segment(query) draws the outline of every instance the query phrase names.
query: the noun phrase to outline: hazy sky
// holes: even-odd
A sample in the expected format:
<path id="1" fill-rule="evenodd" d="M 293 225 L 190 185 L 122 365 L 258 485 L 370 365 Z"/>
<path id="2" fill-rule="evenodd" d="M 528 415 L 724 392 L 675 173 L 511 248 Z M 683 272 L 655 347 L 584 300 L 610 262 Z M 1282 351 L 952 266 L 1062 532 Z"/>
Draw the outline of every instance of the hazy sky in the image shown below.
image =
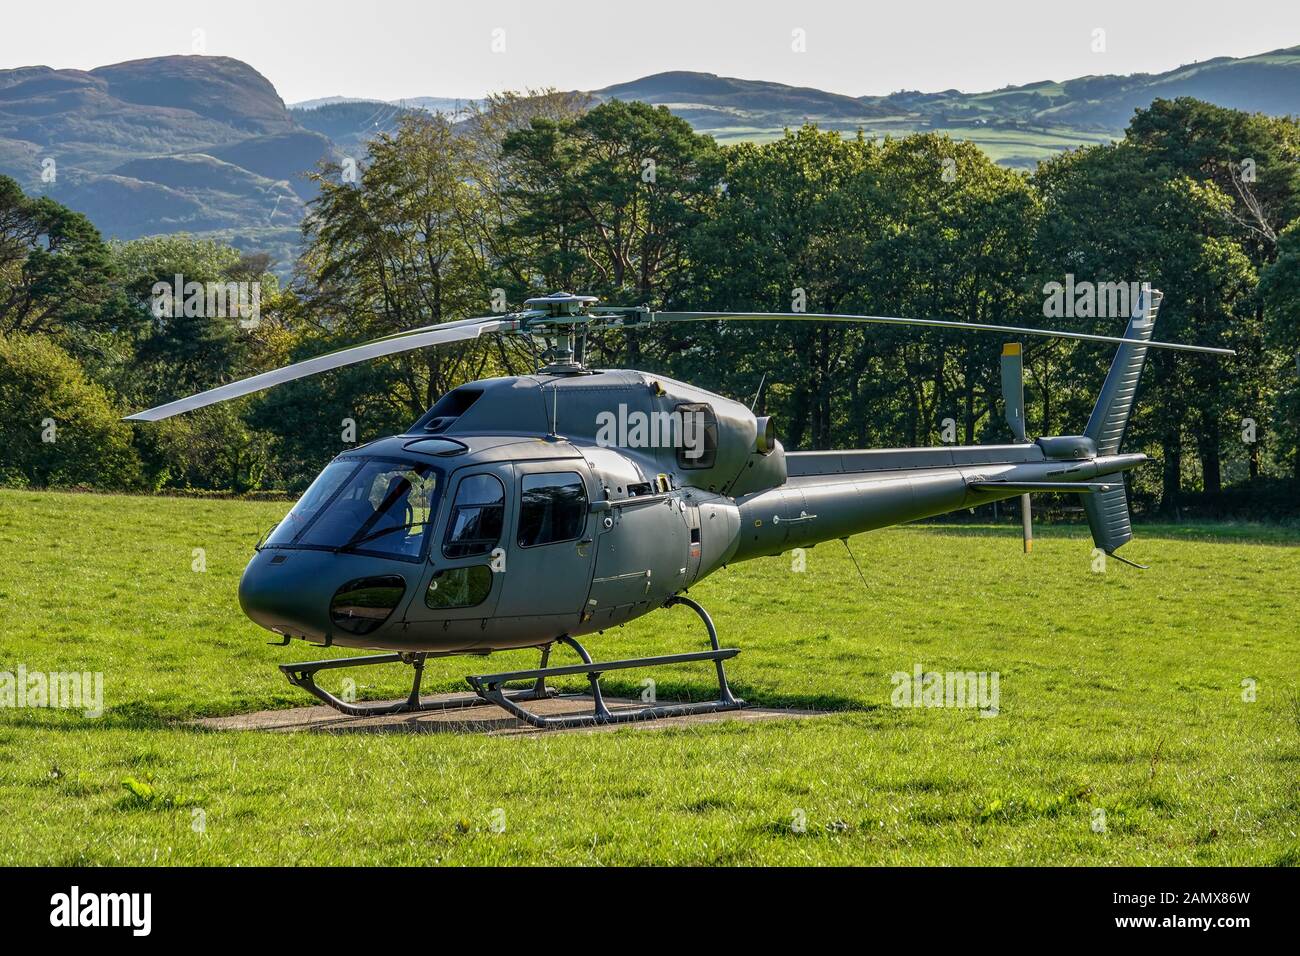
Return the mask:
<path id="1" fill-rule="evenodd" d="M 899 89 L 989 89 L 1016 83 L 1103 73 L 1155 72 L 1212 56 L 1252 54 L 1300 43 L 1300 4 L 1292 0 L 1097 0 L 1063 3 L 1058 0 L 869 0 L 638 0 L 424 0 L 213 0 L 131 0 L 119 3 L 100 0 L 22 0 L 3 5 L 0 68 L 38 64 L 81 69 L 142 57 L 193 52 L 196 35 L 207 53 L 243 59 L 271 80 L 287 103 L 331 94 L 389 99 L 417 95 L 476 96 L 491 90 L 547 87 L 592 89 L 665 70 L 695 70 L 811 86 L 854 95 L 887 93 Z M 804 30 L 806 52 L 791 50 L 794 30 Z M 1105 30 L 1105 52 L 1092 51 L 1095 29 Z"/>

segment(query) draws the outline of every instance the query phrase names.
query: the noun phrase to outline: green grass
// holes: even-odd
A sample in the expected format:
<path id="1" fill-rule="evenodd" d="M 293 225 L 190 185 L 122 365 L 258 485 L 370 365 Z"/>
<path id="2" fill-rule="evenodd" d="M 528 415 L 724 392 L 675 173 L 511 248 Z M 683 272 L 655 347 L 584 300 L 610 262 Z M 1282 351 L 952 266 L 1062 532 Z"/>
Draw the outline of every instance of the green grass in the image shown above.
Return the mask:
<path id="1" fill-rule="evenodd" d="M 726 643 L 744 649 L 730 670 L 736 690 L 756 703 L 815 706 L 838 711 L 819 719 L 507 738 L 406 734 L 288 735 L 195 729 L 185 719 L 308 703 L 274 665 L 329 654 L 300 644 L 277 649 L 238 610 L 235 586 L 253 542 L 287 507 L 283 504 L 0 491 L 0 670 L 104 672 L 106 714 L 97 720 L 55 710 L 0 710 L 0 864 L 595 863 L 624 864 L 1279 864 L 1300 862 L 1300 709 L 1296 669 L 1300 646 L 1300 532 L 1235 526 L 1143 527 L 1126 552 L 1153 565 L 1146 573 L 1116 564 L 1095 575 L 1083 528 L 1041 527 L 1034 555 L 1021 555 L 1017 529 L 937 526 L 895 529 L 853 539 L 866 588 L 838 542 L 808 552 L 806 573 L 793 573 L 789 555 L 733 566 L 691 591 L 712 612 Z M 1001 714 L 987 719 L 972 710 L 894 708 L 889 675 L 921 663 L 926 670 L 998 671 Z M 697 648 L 704 636 L 688 610 L 661 611 L 588 642 L 604 658 Z M 470 669 L 504 670 L 533 660 L 530 654 L 430 663 L 430 689 L 460 689 Z M 709 693 L 709 674 L 697 666 L 660 679 L 661 696 Z M 361 688 L 363 696 L 398 695 L 404 675 L 396 667 Z M 635 690 L 641 671 L 609 682 L 613 690 Z M 1257 681 L 1257 702 L 1241 700 L 1245 678 Z M 193 572 L 194 548 L 205 548 L 207 572 Z M 1106 832 L 1091 829 L 1096 809 L 1106 812 Z M 806 833 L 790 826 L 803 813 Z"/>

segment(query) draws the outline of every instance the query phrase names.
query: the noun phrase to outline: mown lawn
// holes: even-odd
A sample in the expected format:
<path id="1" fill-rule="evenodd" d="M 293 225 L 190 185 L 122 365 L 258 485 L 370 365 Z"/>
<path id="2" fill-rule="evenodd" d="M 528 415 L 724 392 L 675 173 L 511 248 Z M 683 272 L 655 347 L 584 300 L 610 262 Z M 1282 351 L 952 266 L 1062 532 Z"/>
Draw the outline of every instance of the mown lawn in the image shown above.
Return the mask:
<path id="1" fill-rule="evenodd" d="M 744 649 L 729 670 L 737 692 L 757 703 L 813 706 L 838 712 L 815 720 L 505 738 L 443 734 L 284 735 L 195 729 L 185 719 L 307 703 L 274 665 L 331 654 L 300 644 L 278 649 L 239 612 L 234 589 L 253 542 L 288 506 L 279 504 L 0 491 L 0 671 L 101 671 L 106 713 L 97 719 L 50 709 L 0 709 L 0 864 L 594 863 L 613 864 L 1295 864 L 1300 855 L 1300 531 L 1230 526 L 1143 527 L 1125 553 L 1153 565 L 1146 573 L 1114 563 L 1095 574 L 1084 528 L 1042 527 L 1032 556 L 1021 555 L 1017 528 L 910 527 L 853 539 L 866 587 L 839 543 L 808 552 L 806 572 L 794 572 L 790 555 L 731 567 L 691 591 L 713 614 L 725 643 Z M 893 707 L 890 674 L 924 670 L 998 672 L 1001 712 L 987 719 L 971 709 Z M 599 658 L 699 648 L 703 634 L 688 610 L 662 611 L 589 642 Z M 464 689 L 463 673 L 532 665 L 531 653 L 430 663 L 428 689 Z M 660 697 L 710 691 L 707 669 L 680 670 L 659 682 Z M 363 696 L 397 696 L 404 676 L 396 666 L 381 679 L 361 676 Z M 613 690 L 636 691 L 641 671 L 608 682 Z M 204 548 L 206 572 L 192 571 L 196 548 Z M 1244 701 L 1243 681 L 1254 681 L 1255 701 Z"/>

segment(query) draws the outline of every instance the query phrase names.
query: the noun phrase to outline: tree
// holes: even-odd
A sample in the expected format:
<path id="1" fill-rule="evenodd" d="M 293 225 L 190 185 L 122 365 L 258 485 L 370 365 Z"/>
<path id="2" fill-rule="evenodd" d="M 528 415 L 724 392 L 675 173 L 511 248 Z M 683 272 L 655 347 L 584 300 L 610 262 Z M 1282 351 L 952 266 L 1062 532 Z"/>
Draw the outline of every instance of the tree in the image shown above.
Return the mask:
<path id="1" fill-rule="evenodd" d="M 875 145 L 859 137 L 851 139 L 808 125 L 768 144 L 740 144 L 727 150 L 723 193 L 710 220 L 695 231 L 691 253 L 694 308 L 739 311 L 836 311 L 847 307 L 860 282 L 860 252 L 874 233 L 875 223 L 858 216 L 861 195 L 854 187 L 877 161 Z M 863 333 L 850 327 L 789 322 L 720 324 L 715 330 L 702 324 L 684 327 L 673 351 L 680 372 L 736 395 L 753 395 L 766 380 L 763 410 L 778 409 L 789 446 L 830 446 L 834 399 L 844 395 L 849 341 L 860 341 Z"/>
<path id="2" fill-rule="evenodd" d="M 365 167 L 355 183 L 344 177 L 339 166 L 327 166 L 312 177 L 321 189 L 303 226 L 307 246 L 299 266 L 303 312 L 314 326 L 299 345 L 303 355 L 412 328 L 486 314 L 491 307 L 485 250 L 475 228 L 483 214 L 484 195 L 476 185 L 480 177 L 474 140 L 457 132 L 445 117 L 406 115 L 395 135 L 381 135 L 371 143 Z M 419 415 L 442 393 L 460 382 L 479 377 L 491 366 L 492 354 L 486 342 L 410 353 L 373 363 L 381 377 L 353 381 L 379 390 L 366 395 L 411 419 Z"/>
<path id="3" fill-rule="evenodd" d="M 0 419 L 6 422 L 5 440 L 0 443 L 0 483 L 45 486 L 87 485 L 102 488 L 132 488 L 140 485 L 141 466 L 132 444 L 130 427 L 119 421 L 120 413 L 102 387 L 90 381 L 75 360 L 46 336 L 13 333 L 0 335 Z"/>
<path id="4" fill-rule="evenodd" d="M 0 332 L 41 333 L 107 325 L 118 317 L 111 255 L 97 231 L 87 218 L 46 197 L 27 198 L 14 180 L 0 174 Z"/>
<path id="5" fill-rule="evenodd" d="M 1300 124 L 1293 117 L 1274 117 L 1226 108 L 1188 97 L 1173 100 L 1157 99 L 1148 108 L 1137 110 L 1126 133 L 1126 141 L 1142 148 L 1153 162 L 1168 167 L 1169 175 L 1184 175 L 1215 186 L 1232 200 L 1223 213 L 1256 265 L 1275 259 L 1278 234 L 1300 214 Z"/>
<path id="6" fill-rule="evenodd" d="M 880 144 L 806 126 L 766 145 L 744 144 L 727 149 L 726 189 L 714 218 L 696 232 L 695 285 L 706 307 L 735 310 L 852 312 L 1002 322 L 1022 313 L 1037 201 L 1024 176 L 995 166 L 977 148 L 935 135 L 913 136 Z M 790 322 L 719 328 L 711 339 L 692 329 L 705 344 L 678 354 L 699 357 L 696 371 L 724 370 L 732 394 L 751 393 L 766 373 L 791 447 L 884 444 L 926 444 L 934 437 L 940 410 L 962 420 L 967 441 L 993 416 L 997 371 L 997 342 L 907 329 Z"/>
<path id="7" fill-rule="evenodd" d="M 687 289 L 690 241 L 693 230 L 707 220 L 716 199 L 722 167 L 720 152 L 711 138 L 694 133 L 689 124 L 663 107 L 611 99 L 573 120 L 538 119 L 506 136 L 502 151 L 507 162 L 506 194 L 517 215 L 504 225 L 500 247 L 511 252 L 501 264 L 520 286 L 535 292 L 562 289 L 598 295 L 607 302 L 663 306 L 679 300 Z M 635 366 L 648 335 L 642 334 L 600 343 L 606 352 L 621 353 Z"/>
<path id="8" fill-rule="evenodd" d="M 859 269 L 865 294 L 856 309 L 892 315 L 944 318 L 987 324 L 1032 324 L 1037 304 L 1032 281 L 1033 237 L 1041 212 L 1041 203 L 1023 174 L 998 167 L 978 147 L 932 133 L 888 141 L 881 150 L 878 181 L 866 188 L 862 216 L 876 222 L 876 236 L 864 252 Z M 1000 341 L 990 336 L 921 331 L 901 335 L 898 347 L 909 375 L 908 443 L 928 444 L 940 417 L 950 416 L 961 425 L 961 440 L 974 443 L 982 429 L 991 428 L 1000 439 L 1007 437 L 998 406 Z"/>
<path id="9" fill-rule="evenodd" d="M 1185 97 L 1174 100 L 1155 100 L 1148 109 L 1138 110 L 1127 132 L 1127 140 L 1141 148 L 1167 179 L 1183 176 L 1218 189 L 1228 200 L 1219 204 L 1223 220 L 1217 233 L 1235 242 L 1257 273 L 1269 269 L 1279 256 L 1279 238 L 1300 213 L 1300 122 L 1293 118 L 1241 112 Z M 1281 459 L 1288 457 L 1292 412 L 1300 403 L 1300 391 L 1290 374 L 1294 353 L 1279 352 L 1277 346 L 1288 339 L 1284 309 L 1276 296 L 1283 286 L 1277 286 L 1269 309 L 1261 295 L 1251 298 L 1250 319 L 1233 329 L 1239 356 L 1234 362 L 1241 417 L 1259 422 L 1261 440 L 1248 444 L 1249 476 L 1256 479 L 1266 464 L 1264 451 L 1273 449 Z M 1205 481 L 1208 492 L 1217 489 L 1216 466 L 1212 460 Z M 1300 478 L 1300 464 L 1293 462 L 1292 469 Z"/>
<path id="10" fill-rule="evenodd" d="M 275 314 L 279 286 L 264 256 L 248 255 L 217 241 L 177 234 L 144 238 L 112 245 L 115 267 L 135 327 L 134 355 L 115 383 L 119 391 L 137 401 L 156 403 L 192 394 L 259 371 L 277 352 L 275 322 L 267 321 Z"/>
<path id="11" fill-rule="evenodd" d="M 475 152 L 476 183 L 484 200 L 475 219 L 478 239 L 487 251 L 493 288 L 502 288 L 514 303 L 537 291 L 536 276 L 528 271 L 533 268 L 538 250 L 538 237 L 512 228 L 513 223 L 526 213 L 526 192 L 516 189 L 513 180 L 516 164 L 504 147 L 510 134 L 531 128 L 536 123 L 566 124 L 577 120 L 592 106 L 591 94 L 548 90 L 492 94 L 475 107 L 464 134 L 472 141 Z"/>
<path id="12" fill-rule="evenodd" d="M 177 234 L 111 244 L 115 268 L 134 332 L 119 359 L 100 370 L 100 378 L 137 409 L 192 394 L 283 364 L 287 354 L 287 331 L 281 315 L 292 296 L 281 291 L 266 256 L 243 253 L 219 242 Z M 266 470 L 269 441 L 265 434 L 255 434 L 243 420 L 248 401 L 196 411 L 179 418 L 136 427 L 135 438 L 148 486 L 245 491 L 257 486 Z"/>
<path id="13" fill-rule="evenodd" d="M 1279 394 L 1274 420 L 1279 439 L 1279 455 L 1290 462 L 1292 478 L 1300 482 L 1300 387 L 1297 383 L 1300 378 L 1300 219 L 1280 232 L 1276 261 L 1270 265 L 1261 277 L 1260 290 L 1265 312 L 1268 343 L 1278 364 Z"/>
<path id="14" fill-rule="evenodd" d="M 1043 278 L 1061 281 L 1068 273 L 1078 281 L 1148 283 L 1165 293 L 1158 326 L 1160 338 L 1229 347 L 1245 345 L 1256 334 L 1248 312 L 1254 274 L 1239 245 L 1223 232 L 1231 199 L 1213 184 L 1173 175 L 1134 143 L 1074 150 L 1041 164 L 1034 178 L 1045 199 L 1045 214 L 1036 239 Z M 1244 408 L 1243 381 L 1237 370 L 1220 359 L 1159 351 L 1150 355 L 1143 382 L 1153 400 L 1139 404 L 1130 426 L 1129 447 L 1139 448 L 1144 441 L 1158 443 L 1162 461 L 1161 506 L 1171 513 L 1178 507 L 1184 479 L 1185 445 L 1189 438 L 1196 446 L 1205 489 L 1216 494 L 1220 483 L 1221 447 L 1229 411 Z M 1097 349 L 1074 348 L 1071 376 L 1087 388 L 1074 394 L 1072 417 L 1085 417 L 1111 357 Z M 1121 335 L 1127 317 L 1120 315 L 1094 321 L 1095 331 Z"/>

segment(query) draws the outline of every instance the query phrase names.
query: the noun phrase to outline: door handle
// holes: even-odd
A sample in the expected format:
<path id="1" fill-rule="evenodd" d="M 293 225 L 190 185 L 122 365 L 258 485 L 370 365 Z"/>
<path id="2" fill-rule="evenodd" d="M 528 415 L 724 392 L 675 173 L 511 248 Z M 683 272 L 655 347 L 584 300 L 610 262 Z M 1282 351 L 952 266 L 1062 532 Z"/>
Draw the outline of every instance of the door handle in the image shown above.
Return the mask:
<path id="1" fill-rule="evenodd" d="M 809 515 L 806 511 L 801 510 L 799 518 L 787 518 L 783 519 L 778 515 L 773 515 L 773 524 L 788 523 L 797 523 L 805 521 L 814 520 L 818 517 L 816 514 Z"/>

